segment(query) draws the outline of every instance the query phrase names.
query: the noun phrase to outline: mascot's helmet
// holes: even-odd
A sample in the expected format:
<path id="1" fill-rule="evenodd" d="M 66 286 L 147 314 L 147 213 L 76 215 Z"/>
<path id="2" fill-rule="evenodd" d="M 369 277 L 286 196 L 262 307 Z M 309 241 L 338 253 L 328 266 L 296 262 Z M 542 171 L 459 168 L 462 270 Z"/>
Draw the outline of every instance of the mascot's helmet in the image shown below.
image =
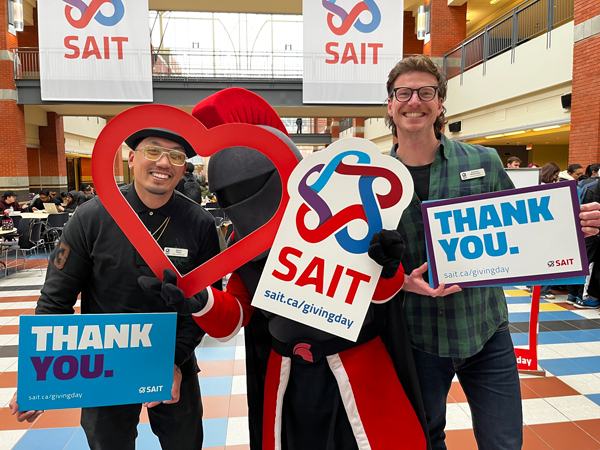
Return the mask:
<path id="1" fill-rule="evenodd" d="M 210 158 L 207 170 L 209 189 L 216 194 L 218 204 L 233 223 L 235 236 L 238 240 L 248 235 L 269 221 L 276 212 L 281 200 L 282 192 L 281 180 L 275 165 L 264 154 L 247 147 L 229 147 L 218 152 Z M 301 154 L 289 137 L 281 120 L 268 103 L 256 94 L 241 88 L 229 88 L 214 94 L 197 104 L 191 114 L 208 128 L 227 123 L 244 123 L 257 125 L 274 133 L 287 144 L 300 162 L 302 158 Z M 260 259 L 263 255 L 254 259 Z"/>

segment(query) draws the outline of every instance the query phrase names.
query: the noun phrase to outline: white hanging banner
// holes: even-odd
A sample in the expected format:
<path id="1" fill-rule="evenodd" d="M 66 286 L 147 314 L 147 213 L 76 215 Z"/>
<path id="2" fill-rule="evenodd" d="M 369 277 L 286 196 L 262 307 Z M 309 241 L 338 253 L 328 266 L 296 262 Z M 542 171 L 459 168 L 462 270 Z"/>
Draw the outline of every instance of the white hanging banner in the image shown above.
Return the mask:
<path id="1" fill-rule="evenodd" d="M 38 2 L 39 58 L 40 70 L 41 98 L 45 101 L 115 101 L 152 102 L 152 67 L 148 21 L 148 0 L 48 0 Z"/>
<path id="2" fill-rule="evenodd" d="M 402 57 L 404 0 L 366 0 L 362 1 L 350 0 L 303 0 L 303 103 L 377 104 L 382 104 L 387 96 L 385 86 L 389 72 Z"/>

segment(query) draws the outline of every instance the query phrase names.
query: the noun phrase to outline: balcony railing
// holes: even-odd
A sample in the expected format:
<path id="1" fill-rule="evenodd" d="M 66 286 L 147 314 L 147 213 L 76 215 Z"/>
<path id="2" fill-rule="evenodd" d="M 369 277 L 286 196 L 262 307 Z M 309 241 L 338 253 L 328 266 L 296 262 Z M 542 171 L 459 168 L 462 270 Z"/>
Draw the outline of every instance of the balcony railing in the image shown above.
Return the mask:
<path id="1" fill-rule="evenodd" d="M 171 50 L 169 51 L 153 51 L 148 53 L 154 79 L 176 79 L 233 78 L 302 78 L 303 61 L 301 52 L 218 52 L 198 50 Z M 15 79 L 39 79 L 39 48 L 12 48 L 14 59 L 14 69 Z"/>
<path id="2" fill-rule="evenodd" d="M 471 37 L 444 53 L 443 62 L 444 72 L 448 78 L 463 74 L 466 70 L 483 63 L 493 57 L 509 50 L 513 51 L 512 60 L 514 60 L 514 50 L 517 46 L 545 33 L 549 33 L 553 29 L 573 19 L 574 11 L 574 0 L 528 0 L 510 12 L 502 16 Z"/>

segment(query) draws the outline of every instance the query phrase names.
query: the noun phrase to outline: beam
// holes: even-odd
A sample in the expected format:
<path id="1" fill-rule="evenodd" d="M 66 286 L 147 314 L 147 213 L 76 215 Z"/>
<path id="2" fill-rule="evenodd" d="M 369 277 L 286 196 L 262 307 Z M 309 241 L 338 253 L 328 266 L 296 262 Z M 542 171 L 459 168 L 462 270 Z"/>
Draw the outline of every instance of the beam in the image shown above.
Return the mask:
<path id="1" fill-rule="evenodd" d="M 247 79 L 241 80 L 225 79 L 202 80 L 192 81 L 184 79 L 181 80 L 153 81 L 154 103 L 174 106 L 190 113 L 196 104 L 214 93 L 229 87 L 240 87 L 250 90 L 265 99 L 281 117 L 303 117 L 307 118 L 350 117 L 366 118 L 373 117 L 384 117 L 386 109 L 384 105 L 373 105 L 347 104 L 339 105 L 329 104 L 305 105 L 302 101 L 302 79 Z M 139 103 L 75 102 L 46 102 L 41 100 L 40 79 L 15 80 L 18 92 L 18 103 L 24 105 L 38 105 L 43 109 L 64 116 L 113 116 Z"/>

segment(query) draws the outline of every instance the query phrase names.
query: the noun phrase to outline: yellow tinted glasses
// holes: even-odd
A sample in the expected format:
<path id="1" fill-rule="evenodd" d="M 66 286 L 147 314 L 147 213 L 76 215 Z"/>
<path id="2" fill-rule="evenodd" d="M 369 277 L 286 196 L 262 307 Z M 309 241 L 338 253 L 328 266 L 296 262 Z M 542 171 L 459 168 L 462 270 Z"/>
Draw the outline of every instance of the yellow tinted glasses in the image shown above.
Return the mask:
<path id="1" fill-rule="evenodd" d="M 158 161 L 162 157 L 163 153 L 167 153 L 169 159 L 172 164 L 176 166 L 183 166 L 186 162 L 186 154 L 180 151 L 168 149 L 159 146 L 153 145 L 148 145 L 144 147 L 138 148 L 134 151 L 142 150 L 144 155 L 147 160 L 154 161 Z"/>

